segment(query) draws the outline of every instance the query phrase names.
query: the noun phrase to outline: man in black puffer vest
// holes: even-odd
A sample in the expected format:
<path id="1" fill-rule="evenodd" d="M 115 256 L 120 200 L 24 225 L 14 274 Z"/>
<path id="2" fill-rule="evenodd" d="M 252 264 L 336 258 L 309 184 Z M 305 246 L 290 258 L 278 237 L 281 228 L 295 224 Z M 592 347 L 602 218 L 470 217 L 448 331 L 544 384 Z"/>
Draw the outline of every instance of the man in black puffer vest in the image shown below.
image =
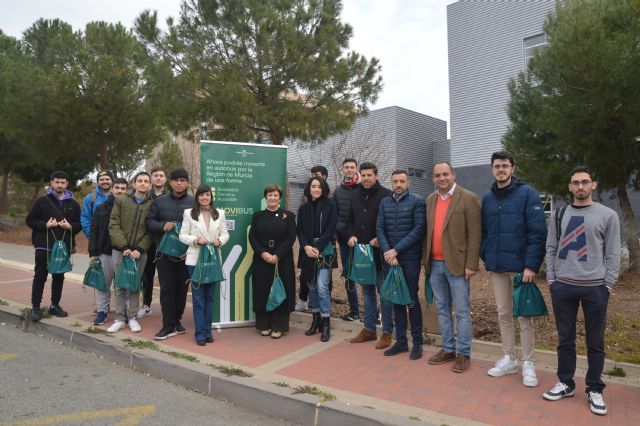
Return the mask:
<path id="1" fill-rule="evenodd" d="M 189 277 L 185 263 L 185 257 L 176 258 L 163 254 L 155 258 L 160 284 L 160 300 L 163 318 L 163 328 L 153 337 L 157 340 L 163 340 L 178 334 L 182 334 L 186 332 L 180 321 L 185 309 L 188 287 L 187 281 Z M 186 193 L 189 176 L 187 171 L 183 169 L 178 169 L 171 172 L 170 179 L 171 192 L 156 198 L 152 205 L 147 220 L 148 229 L 154 236 L 156 247 L 160 244 L 163 235 L 174 228 L 177 223 L 182 223 L 184 210 L 188 208 L 193 208 L 195 204 L 194 197 Z"/>
<path id="2" fill-rule="evenodd" d="M 31 299 L 32 307 L 31 320 L 35 322 L 41 320 L 40 305 L 48 272 L 48 257 L 53 245 L 56 240 L 63 240 L 70 255 L 75 251 L 75 235 L 81 230 L 80 215 L 80 206 L 73 198 L 71 192 L 66 189 L 68 185 L 68 175 L 62 171 L 56 171 L 51 174 L 50 181 L 50 188 L 45 195 L 38 198 L 32 207 L 26 219 L 26 223 L 32 230 L 32 242 L 35 249 L 35 263 Z M 60 274 L 52 274 L 52 286 L 51 305 L 48 311 L 53 315 L 65 318 L 68 314 L 59 305 L 62 293 L 64 278 L 64 273 Z"/>

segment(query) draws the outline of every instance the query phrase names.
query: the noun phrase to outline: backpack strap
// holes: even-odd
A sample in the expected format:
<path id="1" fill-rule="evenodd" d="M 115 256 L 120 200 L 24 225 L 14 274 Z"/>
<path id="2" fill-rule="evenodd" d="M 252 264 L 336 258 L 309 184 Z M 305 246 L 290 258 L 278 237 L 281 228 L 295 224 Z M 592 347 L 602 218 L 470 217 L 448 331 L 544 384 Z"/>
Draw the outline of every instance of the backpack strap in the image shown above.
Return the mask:
<path id="1" fill-rule="evenodd" d="M 90 208 L 92 216 L 94 212 L 94 210 L 95 202 L 97 198 L 97 195 L 96 191 L 93 191 L 90 195 Z"/>
<path id="2" fill-rule="evenodd" d="M 566 210 L 567 206 L 565 205 L 555 211 L 555 219 L 556 235 L 557 241 L 559 241 L 561 237 L 561 225 L 564 214 Z"/>

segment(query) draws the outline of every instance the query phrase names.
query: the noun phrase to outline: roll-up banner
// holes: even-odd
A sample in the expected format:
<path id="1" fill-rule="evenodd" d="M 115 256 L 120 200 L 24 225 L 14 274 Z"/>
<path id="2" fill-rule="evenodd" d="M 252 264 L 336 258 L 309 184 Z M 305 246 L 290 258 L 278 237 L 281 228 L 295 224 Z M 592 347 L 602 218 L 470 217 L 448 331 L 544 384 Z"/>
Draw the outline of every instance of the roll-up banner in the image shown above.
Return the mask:
<path id="1" fill-rule="evenodd" d="M 248 240 L 248 235 L 253 213 L 266 207 L 263 191 L 267 184 L 279 184 L 286 192 L 286 171 L 287 151 L 285 146 L 280 146 L 230 142 L 208 141 L 203 140 L 200 145 L 201 171 L 201 182 L 211 186 L 216 207 L 224 209 L 230 236 L 229 242 L 222 247 L 223 270 L 226 280 L 220 283 L 219 293 L 215 295 L 213 315 L 214 326 L 226 327 L 250 325 L 255 319 L 252 304 L 251 268 L 253 252 Z M 283 192 L 282 207 L 285 205 L 286 196 Z"/>

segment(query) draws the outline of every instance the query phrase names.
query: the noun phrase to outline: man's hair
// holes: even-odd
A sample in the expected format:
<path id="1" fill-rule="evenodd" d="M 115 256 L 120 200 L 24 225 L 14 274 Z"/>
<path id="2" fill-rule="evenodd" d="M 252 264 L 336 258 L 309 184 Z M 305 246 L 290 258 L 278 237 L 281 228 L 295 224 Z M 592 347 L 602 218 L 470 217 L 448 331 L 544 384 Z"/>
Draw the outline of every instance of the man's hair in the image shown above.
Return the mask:
<path id="1" fill-rule="evenodd" d="M 345 158 L 342 163 L 343 166 L 346 163 L 351 162 L 355 163 L 356 167 L 358 166 L 358 161 L 356 159 L 352 158 Z"/>
<path id="2" fill-rule="evenodd" d="M 494 152 L 491 157 L 491 164 L 493 164 L 494 160 L 498 159 L 501 160 L 508 160 L 512 166 L 515 165 L 515 161 L 513 156 L 510 152 L 505 150 L 501 150 L 501 151 Z"/>
<path id="3" fill-rule="evenodd" d="M 158 165 L 155 166 L 150 169 L 150 173 L 151 175 L 157 172 L 162 171 L 165 175 L 166 177 L 166 172 L 164 168 L 162 166 Z"/>
<path id="4" fill-rule="evenodd" d="M 119 178 L 115 178 L 113 182 L 114 186 L 116 184 L 123 184 L 128 186 L 128 183 L 126 179 L 121 177 L 117 177 Z"/>
<path id="5" fill-rule="evenodd" d="M 319 173 L 323 176 L 328 177 L 328 172 L 327 168 L 321 165 L 315 165 L 317 166 L 313 166 L 310 171 L 311 173 L 312 174 Z"/>
<path id="6" fill-rule="evenodd" d="M 369 162 L 365 162 L 361 164 L 359 169 L 361 173 L 364 170 L 373 170 L 374 174 L 376 175 L 378 174 L 378 170 L 377 166 L 373 163 Z"/>
<path id="7" fill-rule="evenodd" d="M 405 174 L 408 178 L 408 172 L 406 170 L 402 169 L 397 169 L 393 171 L 391 175 L 393 177 L 394 175 L 401 174 Z"/>
<path id="8" fill-rule="evenodd" d="M 188 181 L 189 179 L 189 175 L 187 170 L 183 168 L 178 168 L 180 169 L 173 170 L 170 174 L 170 179 L 171 181 L 179 179 L 184 179 Z"/>
<path id="9" fill-rule="evenodd" d="M 307 199 L 309 203 L 312 199 L 310 192 L 311 185 L 314 180 L 316 180 L 319 182 L 322 189 L 322 196 L 327 197 L 329 196 L 330 192 L 329 186 L 325 180 L 317 176 L 312 176 L 309 180 L 306 185 L 304 191 L 304 195 Z"/>
<path id="10" fill-rule="evenodd" d="M 449 168 L 452 173 L 453 173 L 453 168 L 450 162 L 448 161 L 439 161 L 435 163 L 434 164 L 432 170 L 433 171 L 437 165 L 444 164 L 448 165 Z"/>
<path id="11" fill-rule="evenodd" d="M 574 174 L 579 173 L 587 173 L 590 177 L 592 181 L 596 181 L 596 178 L 595 174 L 592 169 L 584 165 L 578 165 L 572 169 L 570 176 L 570 179 Z"/>
<path id="12" fill-rule="evenodd" d="M 55 179 L 64 179 L 68 181 L 69 181 L 69 179 L 68 175 L 64 171 L 58 170 L 53 172 L 52 172 L 50 176 L 50 181 L 52 181 Z"/>
<path id="13" fill-rule="evenodd" d="M 133 182 L 137 182 L 138 177 L 143 175 L 149 177 L 147 178 L 151 179 L 150 174 L 145 171 L 140 171 L 134 176 L 133 181 Z"/>

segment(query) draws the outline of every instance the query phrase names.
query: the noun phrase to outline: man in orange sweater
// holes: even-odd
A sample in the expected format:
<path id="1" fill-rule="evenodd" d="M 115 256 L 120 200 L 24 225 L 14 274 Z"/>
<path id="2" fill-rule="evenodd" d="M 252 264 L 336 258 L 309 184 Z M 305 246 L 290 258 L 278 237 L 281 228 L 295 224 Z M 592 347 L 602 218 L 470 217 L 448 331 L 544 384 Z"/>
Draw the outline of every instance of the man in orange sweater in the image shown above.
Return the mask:
<path id="1" fill-rule="evenodd" d="M 442 337 L 442 349 L 427 361 L 434 365 L 443 364 L 455 360 L 453 372 L 461 373 L 469 369 L 472 334 L 469 297 L 470 293 L 470 278 L 478 271 L 480 246 L 482 234 L 480 202 L 476 195 L 455 183 L 455 173 L 449 162 L 437 162 L 433 168 L 433 182 L 437 190 L 427 198 L 427 233 L 424 243 L 424 256 L 427 276 L 429 276 L 438 313 L 438 319 Z M 457 339 L 454 339 L 454 330 L 452 314 L 452 305 L 456 313 Z"/>

